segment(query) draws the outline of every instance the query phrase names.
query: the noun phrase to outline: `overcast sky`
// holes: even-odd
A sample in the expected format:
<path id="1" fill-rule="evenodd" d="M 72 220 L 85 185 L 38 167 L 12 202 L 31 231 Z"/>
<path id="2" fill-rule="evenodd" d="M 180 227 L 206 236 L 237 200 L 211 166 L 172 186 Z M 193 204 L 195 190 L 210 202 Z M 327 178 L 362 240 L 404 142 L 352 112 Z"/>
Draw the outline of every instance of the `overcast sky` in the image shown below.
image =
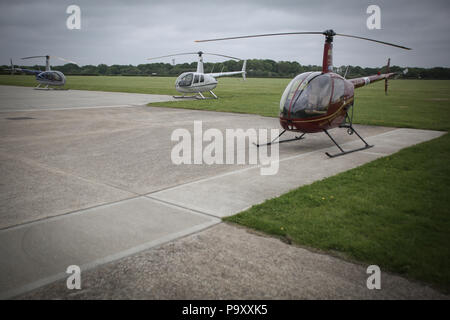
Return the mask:
<path id="1" fill-rule="evenodd" d="M 270 37 L 194 44 L 194 40 L 250 34 L 301 31 L 321 31 L 331 28 L 338 32 L 368 37 L 411 47 L 413 51 L 407 51 L 360 40 L 336 37 L 334 43 L 334 65 L 382 66 L 390 56 L 394 65 L 427 67 L 442 66 L 450 67 L 450 31 L 448 19 L 450 6 L 449 0 L 370 0 L 342 0 L 336 1 L 306 0 L 210 0 L 206 1 L 186 0 L 108 1 L 82 0 L 28 1 L 0 1 L 0 39 L 2 44 L 0 64 L 8 64 L 10 56 L 18 64 L 24 64 L 20 57 L 47 54 L 65 57 L 77 61 L 80 65 L 93 64 L 136 64 L 147 63 L 146 58 L 174 53 L 202 50 L 245 58 L 251 58 L 296 61 L 302 64 L 321 64 L 324 37 L 316 35 Z M 66 26 L 66 7 L 72 3 L 81 7 L 81 30 L 68 30 Z M 367 30 L 366 21 L 369 16 L 365 11 L 370 4 L 378 5 L 381 10 L 381 30 Z M 176 57 L 176 63 L 197 61 L 195 57 Z M 217 62 L 221 60 L 213 57 L 205 57 L 205 61 Z M 171 64 L 171 58 L 159 60 Z M 61 64 L 52 60 L 52 65 Z"/>

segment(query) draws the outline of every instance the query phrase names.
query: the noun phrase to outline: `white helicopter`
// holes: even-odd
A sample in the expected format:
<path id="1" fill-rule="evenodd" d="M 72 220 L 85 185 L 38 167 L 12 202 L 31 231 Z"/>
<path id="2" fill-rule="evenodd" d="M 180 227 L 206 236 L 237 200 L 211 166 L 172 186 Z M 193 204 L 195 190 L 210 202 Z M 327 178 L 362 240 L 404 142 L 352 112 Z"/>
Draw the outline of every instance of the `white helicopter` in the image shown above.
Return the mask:
<path id="1" fill-rule="evenodd" d="M 242 59 L 234 57 L 219 54 L 200 52 L 181 53 L 163 56 L 159 57 L 149 58 L 146 60 L 151 60 L 182 55 L 197 54 L 199 58 L 198 60 L 196 72 L 185 72 L 178 76 L 175 83 L 175 89 L 184 95 L 180 96 L 174 96 L 174 98 L 191 98 L 206 99 L 202 92 L 209 91 L 212 96 L 216 99 L 219 98 L 211 91 L 216 88 L 218 82 L 216 78 L 235 75 L 242 74 L 244 80 L 246 80 L 246 60 L 244 60 L 242 70 L 238 71 L 213 73 L 204 73 L 203 60 L 203 55 L 205 54 L 219 56 L 233 59 L 238 61 Z M 186 93 L 195 93 L 195 96 L 185 96 Z"/>
<path id="2" fill-rule="evenodd" d="M 45 89 L 49 89 L 49 86 L 55 86 L 62 87 L 66 82 L 66 77 L 62 72 L 58 71 L 51 70 L 50 65 L 50 55 L 44 56 L 34 56 L 22 58 L 23 60 L 27 59 L 42 58 L 46 58 L 46 64 L 45 71 L 16 68 L 13 64 L 11 58 L 11 69 L 8 69 L 13 73 L 18 72 L 22 72 L 22 73 L 35 75 L 38 84 L 34 89 Z M 69 60 L 60 57 L 52 56 L 53 57 L 61 60 L 67 62 L 72 63 L 78 65 L 76 62 Z M 45 84 L 45 87 L 43 88 L 40 86 Z"/>

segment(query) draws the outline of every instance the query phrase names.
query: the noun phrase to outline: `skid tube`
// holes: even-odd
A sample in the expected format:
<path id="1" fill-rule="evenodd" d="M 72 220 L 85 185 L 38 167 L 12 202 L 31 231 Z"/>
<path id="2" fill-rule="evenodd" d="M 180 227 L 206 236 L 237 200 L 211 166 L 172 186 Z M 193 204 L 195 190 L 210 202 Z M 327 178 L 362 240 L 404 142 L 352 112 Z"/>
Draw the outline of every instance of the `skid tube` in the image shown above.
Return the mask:
<path id="1" fill-rule="evenodd" d="M 368 149 L 374 146 L 375 145 L 369 145 L 358 133 L 353 127 L 352 125 L 343 125 L 339 127 L 343 127 L 348 128 L 347 133 L 350 135 L 354 133 L 358 136 L 360 140 L 364 142 L 365 146 L 360 148 L 353 149 L 348 151 L 344 151 L 340 145 L 336 142 L 326 129 L 323 130 L 327 135 L 339 149 L 340 151 L 339 153 L 333 154 L 326 152 L 326 155 L 331 158 L 332 158 L 363 150 Z"/>
<path id="2" fill-rule="evenodd" d="M 304 139 L 304 137 L 305 133 L 302 133 L 302 135 L 291 139 L 282 140 L 277 142 L 274 141 L 278 139 L 286 132 L 286 129 L 284 129 L 277 137 L 270 142 L 269 143 L 259 144 L 254 143 L 257 147 L 269 145 L 274 144 L 278 144 L 286 142 L 296 141 L 299 140 Z"/>

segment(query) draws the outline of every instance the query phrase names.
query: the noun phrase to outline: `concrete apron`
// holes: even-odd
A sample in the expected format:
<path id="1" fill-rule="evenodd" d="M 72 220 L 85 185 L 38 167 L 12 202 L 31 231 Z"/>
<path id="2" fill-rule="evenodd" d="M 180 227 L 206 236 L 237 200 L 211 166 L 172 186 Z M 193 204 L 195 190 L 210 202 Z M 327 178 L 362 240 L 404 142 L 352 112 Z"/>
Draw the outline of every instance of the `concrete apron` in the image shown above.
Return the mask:
<path id="1" fill-rule="evenodd" d="M 278 128 L 278 119 L 249 115 L 173 109 L 138 107 L 119 107 L 125 102 L 142 103 L 167 97 L 149 97 L 150 95 L 115 94 L 75 91 L 36 91 L 31 88 L 0 87 L 1 107 L 4 117 L 1 121 L 0 169 L 2 176 L 1 190 L 0 271 L 0 298 L 9 298 L 68 276 L 65 272 L 69 265 L 79 265 L 83 271 L 204 229 L 220 222 L 219 218 L 239 212 L 251 206 L 295 188 L 358 166 L 411 145 L 438 137 L 444 133 L 431 131 L 361 126 L 361 133 L 374 148 L 330 160 L 323 152 L 337 150 L 324 134 L 308 135 L 306 139 L 280 148 L 279 173 L 273 176 L 261 176 L 258 166 L 209 166 L 205 165 L 175 166 L 170 164 L 170 133 L 176 128 L 185 126 L 191 130 L 193 121 L 201 119 L 207 127 L 224 128 Z M 330 132 L 335 134 L 346 150 L 361 145 L 343 132 Z M 5 119 L 16 116 L 29 116 L 37 119 L 23 122 Z M 82 109 L 101 104 L 104 108 Z M 73 110 L 55 111 L 63 106 Z M 107 108 L 114 101 L 116 108 Z M 177 122 L 170 121 L 176 116 Z"/>
<path id="2" fill-rule="evenodd" d="M 393 130 L 369 137 L 365 140 L 370 144 L 375 144 L 373 148 L 331 159 L 326 156 L 324 152 L 337 153 L 336 147 L 331 147 L 315 151 L 287 157 L 280 159 L 279 174 L 271 175 L 261 175 L 259 166 L 250 167 L 178 186 L 158 192 L 147 194 L 148 197 L 214 216 L 223 217 L 235 214 L 263 201 L 276 197 L 293 189 L 356 167 L 376 159 L 396 152 L 403 148 L 441 136 L 443 132 L 411 129 L 393 129 Z M 362 146 L 362 141 L 352 141 L 341 145 L 347 150 Z"/>
<path id="3" fill-rule="evenodd" d="M 231 215 L 295 188 L 356 167 L 380 157 L 391 154 L 405 147 L 441 136 L 441 132 L 407 129 L 395 129 L 367 138 L 368 143 L 375 144 L 374 148 L 329 160 L 324 151 L 337 151 L 333 147 L 282 158 L 278 174 L 271 176 L 261 176 L 258 166 L 245 168 L 210 177 L 134 198 L 21 225 L 0 231 L 0 246 L 1 298 L 8 298 L 69 276 L 64 272 L 69 265 L 78 265 L 84 270 L 118 259 L 204 229 L 221 221 L 217 218 Z M 342 145 L 346 148 L 359 146 L 360 141 L 353 141 Z"/>

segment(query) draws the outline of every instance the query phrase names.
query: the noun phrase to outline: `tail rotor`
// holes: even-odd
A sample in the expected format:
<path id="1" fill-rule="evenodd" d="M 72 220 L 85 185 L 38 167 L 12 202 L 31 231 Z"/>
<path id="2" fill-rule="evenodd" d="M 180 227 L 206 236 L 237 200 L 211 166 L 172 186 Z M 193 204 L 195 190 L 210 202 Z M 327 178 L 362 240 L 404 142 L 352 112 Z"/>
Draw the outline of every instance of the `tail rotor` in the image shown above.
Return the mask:
<path id="1" fill-rule="evenodd" d="M 385 78 L 385 95 L 388 95 L 388 79 L 389 75 Z M 386 73 L 388 74 L 390 73 L 390 58 L 388 58 L 387 65 L 387 69 Z"/>
<path id="2" fill-rule="evenodd" d="M 15 67 L 11 58 L 10 59 L 10 68 L 4 70 L 9 71 L 10 71 L 12 76 L 13 75 L 17 72 L 15 71 L 19 71 L 22 69 L 19 69 L 15 68 Z"/>
<path id="3" fill-rule="evenodd" d="M 15 69 L 12 61 L 12 57 L 10 60 L 10 64 L 11 70 L 10 68 L 11 74 L 12 76 L 15 72 Z"/>

